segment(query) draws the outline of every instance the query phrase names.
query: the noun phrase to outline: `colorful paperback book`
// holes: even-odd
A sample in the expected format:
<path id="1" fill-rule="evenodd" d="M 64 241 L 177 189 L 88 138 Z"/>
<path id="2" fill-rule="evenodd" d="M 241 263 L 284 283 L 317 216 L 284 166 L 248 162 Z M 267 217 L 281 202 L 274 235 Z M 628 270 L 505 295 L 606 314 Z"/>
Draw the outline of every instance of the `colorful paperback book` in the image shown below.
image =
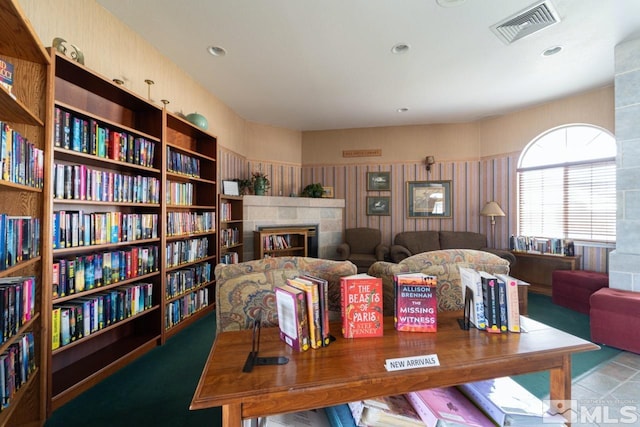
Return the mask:
<path id="1" fill-rule="evenodd" d="M 466 267 L 459 267 L 459 271 L 462 289 L 462 295 L 466 294 L 465 289 L 469 289 L 472 291 L 473 299 L 471 306 L 470 319 L 471 323 L 478 329 L 484 330 L 486 327 L 486 322 L 484 310 L 484 305 L 482 289 L 482 283 L 480 275 L 476 270 Z"/>
<path id="2" fill-rule="evenodd" d="M 306 293 L 307 312 L 309 328 L 310 342 L 311 348 L 316 349 L 322 347 L 321 319 L 319 290 L 317 284 L 301 277 L 296 277 L 292 279 L 287 279 L 287 284 L 302 290 Z"/>
<path id="3" fill-rule="evenodd" d="M 319 296 L 321 320 L 321 326 L 322 346 L 328 346 L 331 341 L 329 315 L 329 311 L 328 280 L 308 274 L 303 274 L 301 277 L 317 284 L 319 291 Z"/>
<path id="4" fill-rule="evenodd" d="M 493 427 L 494 423 L 484 414 L 466 397 L 455 387 L 444 387 L 411 392 L 406 395 L 407 399 L 419 415 L 423 423 L 428 427 L 438 427 L 451 426 L 460 427 L 464 426 L 473 427 Z"/>
<path id="5" fill-rule="evenodd" d="M 361 413 L 359 419 L 354 419 L 358 425 L 363 425 L 369 427 L 384 427 L 388 426 L 401 427 L 420 427 L 424 425 L 418 413 L 404 395 L 391 395 L 382 397 L 364 400 Z"/>
<path id="6" fill-rule="evenodd" d="M 344 338 L 376 337 L 383 336 L 383 300 L 382 279 L 363 273 L 349 276 L 341 277 L 340 281 L 341 289 L 341 298 L 342 330 Z"/>
<path id="7" fill-rule="evenodd" d="M 496 274 L 497 278 L 505 283 L 506 287 L 506 301 L 507 327 L 509 332 L 521 332 L 520 325 L 519 300 L 518 291 L 519 280 L 505 274 Z"/>
<path id="8" fill-rule="evenodd" d="M 275 288 L 276 303 L 278 316 L 279 331 L 280 339 L 296 350 L 301 351 L 306 351 L 310 348 L 306 295 L 305 291 L 299 289 L 285 284 Z"/>
<path id="9" fill-rule="evenodd" d="M 394 275 L 395 303 L 394 325 L 397 331 L 422 332 L 437 332 L 437 299 L 436 295 L 437 281 L 437 277 L 428 275 L 421 273 L 409 273 Z"/>

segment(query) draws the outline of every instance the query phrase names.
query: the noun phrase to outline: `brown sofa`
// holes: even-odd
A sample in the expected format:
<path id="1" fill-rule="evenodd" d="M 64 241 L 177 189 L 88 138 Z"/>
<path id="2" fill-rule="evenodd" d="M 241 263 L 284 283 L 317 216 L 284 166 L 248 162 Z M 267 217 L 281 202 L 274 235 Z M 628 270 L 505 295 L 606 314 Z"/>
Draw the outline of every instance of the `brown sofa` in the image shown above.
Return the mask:
<path id="1" fill-rule="evenodd" d="M 460 231 L 408 231 L 399 233 L 394 237 L 394 243 L 390 249 L 390 257 L 393 262 L 397 263 L 410 256 L 424 252 L 449 249 L 470 249 L 479 250 L 492 253 L 507 260 L 513 266 L 516 261 L 515 256 L 510 252 L 506 250 L 493 249 L 487 247 L 487 237 L 483 234 L 474 232 Z"/>

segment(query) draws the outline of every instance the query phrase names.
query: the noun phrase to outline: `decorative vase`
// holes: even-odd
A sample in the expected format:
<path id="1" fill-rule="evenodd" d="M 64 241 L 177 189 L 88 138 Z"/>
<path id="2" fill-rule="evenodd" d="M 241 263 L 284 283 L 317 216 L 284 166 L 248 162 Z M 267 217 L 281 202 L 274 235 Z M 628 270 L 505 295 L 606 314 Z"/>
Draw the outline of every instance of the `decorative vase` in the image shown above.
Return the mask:
<path id="1" fill-rule="evenodd" d="M 260 177 L 256 177 L 255 179 L 254 186 L 254 194 L 257 195 L 265 195 L 266 185 L 266 181 L 264 178 Z"/>

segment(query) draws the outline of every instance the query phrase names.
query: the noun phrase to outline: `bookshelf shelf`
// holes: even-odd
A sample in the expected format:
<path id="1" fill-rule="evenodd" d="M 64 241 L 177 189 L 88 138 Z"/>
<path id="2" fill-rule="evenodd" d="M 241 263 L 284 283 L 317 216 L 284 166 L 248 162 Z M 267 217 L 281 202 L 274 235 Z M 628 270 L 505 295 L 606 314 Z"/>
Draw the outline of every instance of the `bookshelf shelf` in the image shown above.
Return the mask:
<path id="1" fill-rule="evenodd" d="M 0 426 L 11 425 L 42 425 L 46 417 L 47 403 L 45 394 L 48 338 L 43 332 L 47 330 L 48 316 L 42 314 L 46 309 L 48 299 L 42 287 L 49 280 L 43 264 L 47 245 L 43 245 L 43 236 L 49 222 L 44 206 L 49 184 L 49 170 L 45 160 L 49 151 L 48 142 L 50 138 L 46 110 L 47 98 L 51 91 L 50 70 L 50 59 L 22 10 L 17 0 L 1 0 L 0 5 L 0 26 L 3 30 L 0 39 L 0 59 L 13 66 L 13 84 L 11 90 L 0 86 L 0 131 L 4 140 L 11 142 L 9 131 L 15 136 L 19 135 L 25 142 L 18 142 L 20 149 L 35 160 L 42 158 L 42 165 L 35 168 L 6 147 L 2 148 L 0 161 L 5 165 L 0 181 L 0 275 L 5 284 L 5 292 L 13 292 L 17 289 L 34 289 L 33 295 L 23 291 L 19 303 L 29 302 L 34 309 L 20 319 L 10 313 L 0 313 L 6 322 L 16 322 L 13 334 L 0 344 L 0 354 L 19 354 L 21 348 L 33 348 L 26 363 L 28 374 L 26 378 L 15 377 L 16 387 L 3 390 L 9 398 L 0 415 Z M 27 217 L 36 237 L 16 235 L 21 244 L 30 241 L 30 259 L 14 263 L 7 260 L 7 254 L 15 249 L 9 244 L 7 224 L 15 220 L 10 217 Z M 27 282 L 17 277 L 34 277 Z M 11 375 L 0 368 L 0 375 Z"/>
<path id="2" fill-rule="evenodd" d="M 219 220 L 218 224 L 219 242 L 219 262 L 229 264 L 243 262 L 244 258 L 244 222 L 244 205 L 242 196 L 221 195 L 219 197 Z"/>

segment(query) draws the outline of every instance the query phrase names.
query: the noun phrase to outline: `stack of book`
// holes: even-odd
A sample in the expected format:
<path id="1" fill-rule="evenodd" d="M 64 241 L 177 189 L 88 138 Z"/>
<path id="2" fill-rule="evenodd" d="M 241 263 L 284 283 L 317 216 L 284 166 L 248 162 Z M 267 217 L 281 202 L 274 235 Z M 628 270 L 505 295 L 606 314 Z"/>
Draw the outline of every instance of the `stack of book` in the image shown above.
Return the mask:
<path id="1" fill-rule="evenodd" d="M 470 323 L 477 328 L 493 333 L 512 332 L 520 332 L 520 319 L 518 295 L 518 284 L 522 282 L 506 274 L 499 274 L 493 275 L 483 271 L 478 271 L 465 267 L 459 267 L 463 295 L 470 295 L 472 299 L 469 303 L 470 310 L 469 317 Z M 471 292 L 466 292 L 467 288 Z"/>
<path id="2" fill-rule="evenodd" d="M 305 274 L 291 279 L 287 279 L 287 283 L 276 287 L 275 291 L 279 326 L 281 339 L 290 346 L 299 351 L 305 351 L 310 348 L 317 349 L 330 344 L 330 337 L 328 301 L 328 282 L 324 279 L 311 275 Z"/>

